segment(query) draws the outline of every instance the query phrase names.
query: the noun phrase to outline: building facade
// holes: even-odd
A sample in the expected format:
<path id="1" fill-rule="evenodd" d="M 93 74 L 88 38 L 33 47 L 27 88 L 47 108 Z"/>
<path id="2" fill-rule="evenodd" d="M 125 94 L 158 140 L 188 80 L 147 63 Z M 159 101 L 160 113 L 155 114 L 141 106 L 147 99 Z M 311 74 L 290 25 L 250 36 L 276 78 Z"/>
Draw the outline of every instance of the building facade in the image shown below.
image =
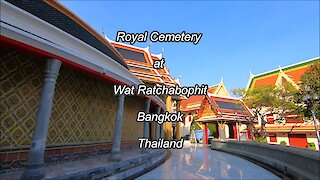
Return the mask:
<path id="1" fill-rule="evenodd" d="M 203 100 L 205 96 L 190 96 L 188 99 L 184 100 L 181 101 L 181 111 L 189 115 L 195 116 L 197 115 L 201 105 L 202 101 Z M 208 92 L 209 93 L 213 95 L 219 95 L 226 96 L 230 96 L 223 82 L 223 80 L 222 78 L 218 85 L 217 84 L 209 87 Z"/>
<path id="2" fill-rule="evenodd" d="M 56 1 L 1 1 L 1 41 L 0 52 L 1 90 L 0 157 L 1 161 L 0 168 L 2 173 L 24 169 L 23 178 L 40 178 L 44 176 L 44 165 L 52 163 L 82 159 L 101 154 L 112 153 L 112 161 L 121 161 L 120 150 L 138 147 L 138 137 L 155 138 L 154 131 L 161 135 L 160 125 L 151 130 L 145 128 L 150 126 L 149 123 L 136 122 L 136 116 L 139 111 L 157 113 L 166 111 L 165 99 L 157 96 L 114 96 L 113 85 L 118 84 L 135 85 L 147 83 L 144 79 L 134 72 L 126 61 L 125 55 L 78 17 Z"/>
<path id="3" fill-rule="evenodd" d="M 205 131 L 208 128 L 210 132 L 209 136 L 212 138 L 222 139 L 226 140 L 227 139 L 248 140 L 251 135 L 248 133 L 247 126 L 249 122 L 249 118 L 252 118 L 252 113 L 246 106 L 243 102 L 236 98 L 230 97 L 228 92 L 224 84 L 222 78 L 220 83 L 209 87 L 207 96 L 192 96 L 186 100 L 181 101 L 181 108 L 186 115 L 185 125 L 186 123 L 188 127 L 190 122 L 194 121 L 197 127 Z M 227 107 L 222 108 L 215 102 L 218 101 L 224 105 Z"/>
<path id="4" fill-rule="evenodd" d="M 143 48 L 118 42 L 111 40 L 105 35 L 105 39 L 109 41 L 120 53 L 124 58 L 125 62 L 127 63 L 128 67 L 132 73 L 148 86 L 165 85 L 169 87 L 176 86 L 182 86 L 172 78 L 170 74 L 165 63 L 163 69 L 157 69 L 153 68 L 154 61 L 160 60 L 165 57 L 163 57 L 163 53 L 157 54 L 152 54 L 150 50 L 150 46 Z M 159 97 L 166 105 L 166 110 L 169 112 L 173 112 L 177 110 L 175 104 L 180 101 L 180 97 L 162 95 Z M 160 128 L 164 133 L 164 138 L 168 140 L 173 139 L 173 126 L 171 122 L 165 122 Z M 150 131 L 150 135 L 151 139 L 157 139 L 156 127 L 159 126 L 156 122 L 152 122 L 149 127 Z"/>
<path id="5" fill-rule="evenodd" d="M 247 130 L 247 126 L 254 117 L 252 113 L 249 108 L 245 105 L 243 101 L 237 98 L 225 96 L 208 94 L 209 95 L 205 96 L 202 102 L 197 116 L 196 121 L 204 124 L 204 131 L 207 131 L 208 125 L 212 125 L 210 129 L 210 135 L 212 138 L 224 140 L 228 139 L 243 140 L 250 140 L 251 133 Z"/>
<path id="6" fill-rule="evenodd" d="M 316 136 L 315 129 L 313 122 L 303 117 L 297 115 L 289 114 L 289 112 L 284 121 L 280 122 L 275 121 L 279 115 L 265 112 L 266 115 L 264 121 L 267 122 L 266 126 L 267 142 L 273 144 L 280 144 L 281 142 L 291 146 L 294 146 L 302 148 L 306 148 L 309 143 L 314 143 L 317 150 L 318 148 L 318 144 Z M 273 85 L 276 87 L 283 87 L 288 85 L 297 89 L 298 90 L 300 89 L 301 75 L 303 75 L 309 66 L 314 63 L 320 62 L 320 58 L 318 57 L 308 60 L 304 61 L 284 67 L 280 67 L 277 69 L 255 75 L 251 74 L 248 83 L 246 90 L 250 90 L 256 87 L 260 86 Z M 261 128 L 261 119 L 259 116 L 259 120 L 256 128 Z"/>

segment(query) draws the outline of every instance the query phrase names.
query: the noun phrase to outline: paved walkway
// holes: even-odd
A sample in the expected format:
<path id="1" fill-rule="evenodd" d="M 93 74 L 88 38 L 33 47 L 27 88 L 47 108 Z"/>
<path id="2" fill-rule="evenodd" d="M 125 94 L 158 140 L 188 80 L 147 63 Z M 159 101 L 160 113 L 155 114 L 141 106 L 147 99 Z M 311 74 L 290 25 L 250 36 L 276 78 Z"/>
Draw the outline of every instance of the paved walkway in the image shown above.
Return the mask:
<path id="1" fill-rule="evenodd" d="M 158 167 L 151 171 L 139 177 L 138 179 L 269 179 L 281 179 L 275 175 L 263 168 L 253 163 L 239 157 L 219 151 L 215 151 L 211 149 L 207 146 L 203 147 L 201 144 L 195 145 L 196 144 L 191 144 L 187 141 L 185 141 L 183 149 L 179 149 L 171 150 L 172 154 L 170 158 L 164 163 Z"/>

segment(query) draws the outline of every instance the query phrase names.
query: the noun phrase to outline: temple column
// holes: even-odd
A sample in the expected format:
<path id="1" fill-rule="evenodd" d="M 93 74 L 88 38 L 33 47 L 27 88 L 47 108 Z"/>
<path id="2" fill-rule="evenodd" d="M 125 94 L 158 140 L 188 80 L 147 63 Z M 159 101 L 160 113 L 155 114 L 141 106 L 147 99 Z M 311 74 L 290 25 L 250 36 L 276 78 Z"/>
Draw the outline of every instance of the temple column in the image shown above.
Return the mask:
<path id="1" fill-rule="evenodd" d="M 160 125 L 160 136 L 163 140 L 164 137 L 164 123 Z"/>
<path id="2" fill-rule="evenodd" d="M 232 123 L 231 125 L 234 137 L 232 138 L 237 139 L 237 132 L 236 127 L 236 123 L 233 125 Z M 228 131 L 231 132 L 230 130 Z M 230 129 L 230 125 L 229 128 Z"/>
<path id="3" fill-rule="evenodd" d="M 206 122 L 204 125 L 204 138 L 205 144 L 208 144 L 208 127 Z"/>
<path id="4" fill-rule="evenodd" d="M 149 122 L 144 122 L 144 129 L 143 136 L 145 139 L 149 139 Z M 151 101 L 150 99 L 146 99 L 145 113 L 149 113 L 150 111 L 150 105 Z M 143 153 L 147 153 L 148 152 L 147 150 L 143 148 L 142 151 Z"/>
<path id="5" fill-rule="evenodd" d="M 149 122 L 150 126 L 149 124 L 150 129 L 151 127 L 150 132 L 151 133 L 150 138 L 151 140 L 155 140 L 156 138 L 156 124 L 158 123 L 154 122 Z"/>
<path id="6" fill-rule="evenodd" d="M 177 130 L 176 139 L 179 140 L 181 139 L 182 135 L 181 122 L 176 122 L 176 126 Z M 180 111 L 180 107 L 181 101 L 179 100 L 177 101 L 176 102 L 176 112 L 179 112 Z"/>
<path id="7" fill-rule="evenodd" d="M 167 140 L 172 140 L 172 122 L 165 122 L 163 128 L 164 126 L 164 138 Z M 169 113 L 173 112 L 172 111 L 172 97 L 170 96 L 169 95 L 166 99 L 166 108 Z"/>
<path id="8" fill-rule="evenodd" d="M 44 163 L 44 156 L 45 152 L 47 135 L 48 131 L 51 114 L 52 107 L 55 88 L 56 82 L 59 72 L 61 65 L 61 61 L 54 59 L 46 59 L 46 68 L 44 76 L 44 82 L 41 93 L 36 122 L 33 134 L 32 141 L 28 156 L 28 159 L 25 167 L 26 167 L 21 177 L 23 179 L 41 179 L 45 176 Z"/>
<path id="9" fill-rule="evenodd" d="M 227 139 L 226 134 L 226 132 L 225 123 L 219 123 L 218 121 L 219 133 L 219 139 L 223 141 L 225 141 Z"/>
<path id="10" fill-rule="evenodd" d="M 160 123 L 159 125 L 156 121 L 156 139 L 157 141 L 160 137 Z M 160 114 L 161 108 L 159 105 L 157 108 L 157 114 Z"/>
<path id="11" fill-rule="evenodd" d="M 237 134 L 236 134 L 238 142 L 239 140 L 240 142 L 240 137 L 239 126 L 239 122 L 236 122 L 236 130 Z"/>
<path id="12" fill-rule="evenodd" d="M 119 95 L 118 98 L 118 103 L 117 112 L 116 116 L 114 133 L 112 151 L 112 155 L 111 160 L 114 161 L 121 161 L 120 149 L 121 147 L 121 141 L 122 125 L 124 106 L 124 102 L 125 96 L 123 95 Z"/>
<path id="13" fill-rule="evenodd" d="M 160 127 L 160 138 L 164 138 L 164 131 L 163 124 L 161 124 Z"/>

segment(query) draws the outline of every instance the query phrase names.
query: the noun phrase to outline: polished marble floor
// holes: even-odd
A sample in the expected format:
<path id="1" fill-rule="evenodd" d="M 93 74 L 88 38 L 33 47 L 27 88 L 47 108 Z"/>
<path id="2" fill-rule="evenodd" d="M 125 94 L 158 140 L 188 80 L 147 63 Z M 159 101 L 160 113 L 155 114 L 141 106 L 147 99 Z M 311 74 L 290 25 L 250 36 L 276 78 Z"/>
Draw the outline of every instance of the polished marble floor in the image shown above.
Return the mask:
<path id="1" fill-rule="evenodd" d="M 161 165 L 153 170 L 137 178 L 138 179 L 269 179 L 281 179 L 272 173 L 261 167 L 253 163 L 239 157 L 233 155 L 218 151 L 211 150 L 208 146 L 206 146 L 191 144 L 187 141 L 185 141 L 183 149 L 177 149 L 171 150 L 172 154 L 170 158 L 165 162 Z"/>

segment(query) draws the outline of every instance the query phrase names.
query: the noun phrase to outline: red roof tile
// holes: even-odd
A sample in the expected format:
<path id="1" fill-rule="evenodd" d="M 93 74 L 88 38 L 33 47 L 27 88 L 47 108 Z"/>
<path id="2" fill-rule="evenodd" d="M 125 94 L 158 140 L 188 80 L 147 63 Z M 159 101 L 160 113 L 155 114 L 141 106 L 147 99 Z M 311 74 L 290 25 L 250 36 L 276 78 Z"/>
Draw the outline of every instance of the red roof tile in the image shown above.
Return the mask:
<path id="1" fill-rule="evenodd" d="M 256 86 L 265 85 L 275 85 L 277 78 L 282 70 L 287 76 L 288 76 L 297 84 L 301 83 L 300 82 L 301 75 L 303 75 L 309 66 L 314 63 L 319 62 L 320 62 L 320 58 L 318 57 L 312 59 L 294 64 L 278 69 L 266 72 L 256 75 L 252 75 L 249 80 L 248 84 L 247 89 L 250 89 Z"/>

